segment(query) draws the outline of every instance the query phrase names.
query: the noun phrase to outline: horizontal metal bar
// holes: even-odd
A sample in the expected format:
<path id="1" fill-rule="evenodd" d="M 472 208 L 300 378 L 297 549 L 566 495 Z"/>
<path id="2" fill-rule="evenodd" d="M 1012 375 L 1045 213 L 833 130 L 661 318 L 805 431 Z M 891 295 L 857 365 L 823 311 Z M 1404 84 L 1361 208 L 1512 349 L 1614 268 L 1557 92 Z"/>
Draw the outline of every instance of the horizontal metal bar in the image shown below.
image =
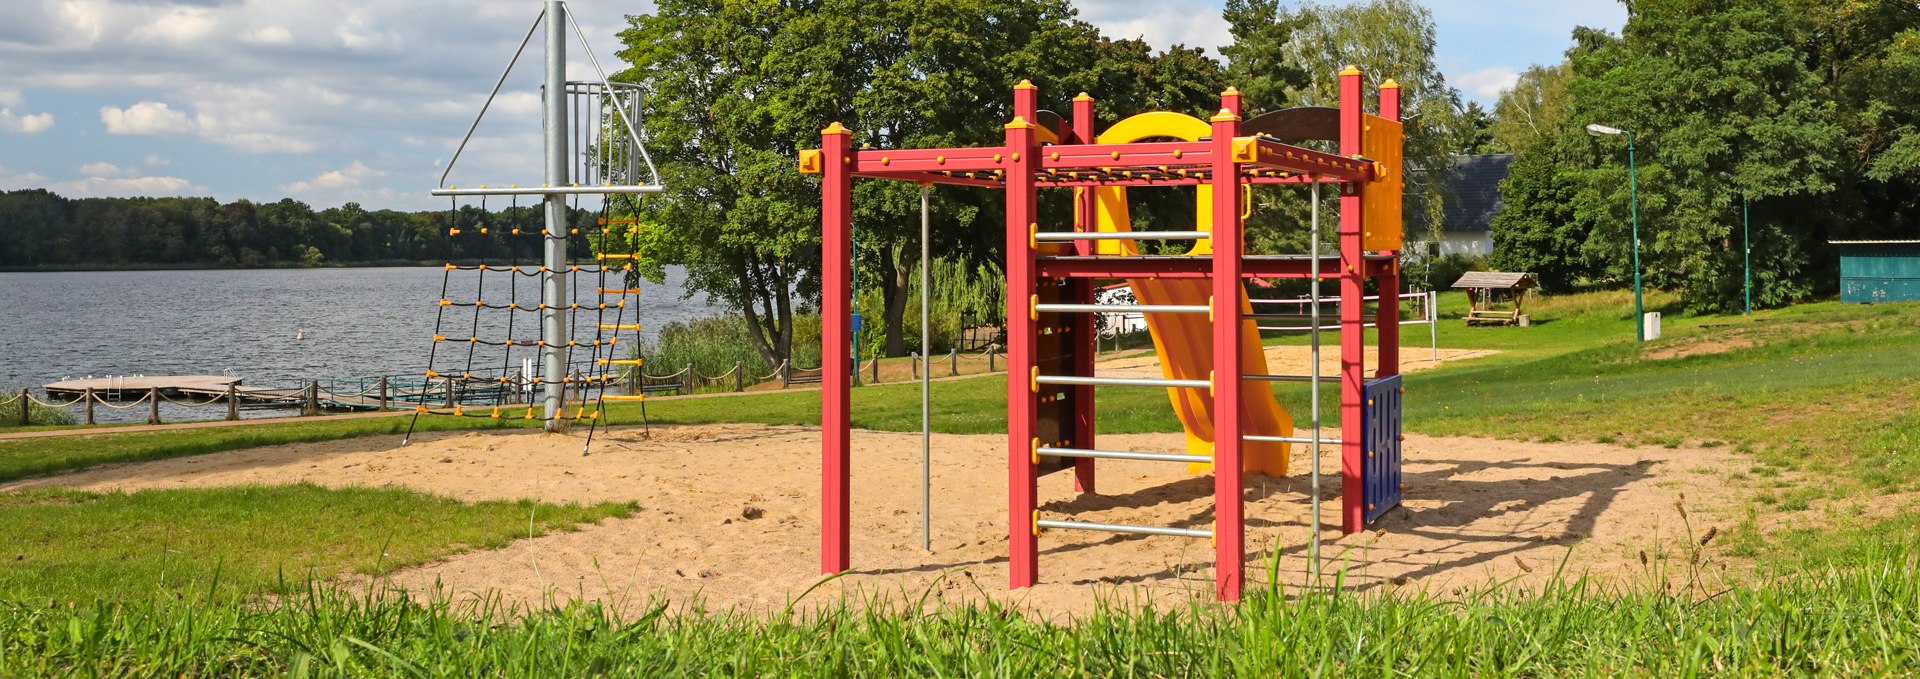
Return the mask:
<path id="1" fill-rule="evenodd" d="M 1242 375 L 1242 380 L 1276 382 L 1312 382 L 1314 378 L 1308 375 L 1249 375 Z M 1319 379 L 1323 382 L 1339 382 L 1341 378 L 1338 374 L 1333 375 L 1322 375 Z"/>
<path id="2" fill-rule="evenodd" d="M 1130 534 L 1139 534 L 1197 538 L 1212 538 L 1212 532 L 1208 530 L 1145 526 L 1078 521 L 1040 519 L 1035 523 L 1041 528 L 1071 529 Z"/>
<path id="3" fill-rule="evenodd" d="M 482 196 L 505 195 L 588 195 L 611 194 L 655 194 L 664 192 L 665 186 L 656 185 L 613 185 L 591 186 L 488 188 L 466 189 L 454 188 L 434 189 L 429 193 L 433 196 Z"/>
<path id="4" fill-rule="evenodd" d="M 1143 231 L 1139 232 L 1040 232 L 1033 235 L 1037 242 L 1055 242 L 1093 240 L 1189 240 L 1210 238 L 1210 233 L 1202 231 Z"/>
<path id="5" fill-rule="evenodd" d="M 1051 457 L 1078 458 L 1114 459 L 1150 461 L 1197 463 L 1212 463 L 1212 457 L 1201 455 L 1158 453 L 1070 448 L 1043 446 L 1037 449 L 1038 455 Z"/>
<path id="6" fill-rule="evenodd" d="M 1048 303 L 1035 305 L 1036 311 L 1043 313 L 1178 313 L 1205 314 L 1211 310 L 1208 305 L 1164 305 L 1142 304 L 1066 304 Z"/>
<path id="7" fill-rule="evenodd" d="M 1099 386 L 1124 386 L 1170 388 L 1211 388 L 1211 383 L 1207 380 L 1190 380 L 1155 378 L 1128 378 L 1106 377 L 1040 375 L 1035 378 L 1036 384 L 1051 385 Z"/>
<path id="8" fill-rule="evenodd" d="M 1306 444 L 1310 444 L 1314 442 L 1312 438 L 1306 437 L 1243 435 L 1242 440 L 1256 442 L 1272 442 Z M 1323 445 L 1341 445 L 1343 440 L 1335 438 L 1320 438 L 1319 443 Z"/>

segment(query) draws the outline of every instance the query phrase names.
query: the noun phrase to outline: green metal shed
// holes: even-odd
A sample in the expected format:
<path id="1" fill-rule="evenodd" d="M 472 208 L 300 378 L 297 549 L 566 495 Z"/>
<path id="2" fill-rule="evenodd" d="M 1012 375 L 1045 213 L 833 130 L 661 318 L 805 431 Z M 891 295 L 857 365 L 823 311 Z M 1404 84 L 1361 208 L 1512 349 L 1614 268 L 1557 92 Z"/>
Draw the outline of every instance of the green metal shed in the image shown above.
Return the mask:
<path id="1" fill-rule="evenodd" d="M 1879 241 L 1828 241 L 1840 251 L 1841 301 L 1851 303 L 1870 303 L 1920 300 L 1920 240 L 1883 240 Z"/>

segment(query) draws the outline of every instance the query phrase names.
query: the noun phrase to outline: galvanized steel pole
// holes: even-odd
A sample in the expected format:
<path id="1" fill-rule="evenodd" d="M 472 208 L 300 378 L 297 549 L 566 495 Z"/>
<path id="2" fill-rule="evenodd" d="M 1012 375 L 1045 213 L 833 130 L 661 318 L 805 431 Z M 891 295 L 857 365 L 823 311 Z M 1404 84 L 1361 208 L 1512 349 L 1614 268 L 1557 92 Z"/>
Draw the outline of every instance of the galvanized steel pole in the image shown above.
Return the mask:
<path id="1" fill-rule="evenodd" d="M 565 388 L 568 330 L 566 326 L 567 291 L 567 212 L 563 194 L 553 193 L 545 196 L 544 269 L 542 276 L 542 298 L 545 306 L 542 335 L 543 339 L 544 416 L 546 431 L 559 431 L 566 424 L 561 418 Z M 545 182 L 549 189 L 568 185 L 569 157 L 566 87 L 566 35 L 565 4 L 559 0 L 548 0 L 546 8 L 546 77 L 544 89 L 544 127 L 547 164 Z"/>
<path id="2" fill-rule="evenodd" d="M 920 354 L 924 357 L 930 357 L 930 196 L 931 184 L 922 185 L 921 204 L 921 306 L 922 340 Z M 922 507 L 923 515 L 923 551 L 930 551 L 930 384 L 931 364 L 929 360 L 920 372 L 922 409 L 923 479 Z"/>

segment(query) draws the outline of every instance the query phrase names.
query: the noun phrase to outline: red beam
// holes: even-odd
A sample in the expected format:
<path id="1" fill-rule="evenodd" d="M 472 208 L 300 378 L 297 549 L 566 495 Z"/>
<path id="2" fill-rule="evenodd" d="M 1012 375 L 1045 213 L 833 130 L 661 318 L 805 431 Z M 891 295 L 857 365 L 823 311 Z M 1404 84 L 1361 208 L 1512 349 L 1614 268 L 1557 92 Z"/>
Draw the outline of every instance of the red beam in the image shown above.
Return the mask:
<path id="1" fill-rule="evenodd" d="M 1364 333 L 1363 329 L 1364 285 L 1360 276 L 1342 276 L 1339 286 L 1341 301 L 1339 308 L 1341 371 L 1342 531 L 1347 535 L 1361 530 L 1364 523 L 1362 469 L 1364 461 L 1363 428 Z M 1342 273 L 1364 268 L 1362 205 L 1358 186 L 1347 186 L 1340 189 L 1339 249 Z M 1362 106 L 1362 76 L 1359 70 L 1350 66 L 1339 75 L 1339 146 L 1342 154 L 1358 153 L 1361 144 Z"/>
<path id="2" fill-rule="evenodd" d="M 1012 590 L 1036 585 L 1038 549 L 1034 521 L 1037 508 L 1037 466 L 1033 459 L 1037 428 L 1037 400 L 1028 375 L 1036 364 L 1037 334 L 1030 303 L 1038 288 L 1029 233 L 1037 221 L 1036 192 L 1033 179 L 1038 147 L 1036 126 L 1031 121 L 1037 109 L 1037 96 L 1031 85 L 1024 82 L 1014 90 L 1016 119 L 1005 126 L 1005 155 L 1009 162 L 1005 214 L 1007 294 L 1008 370 L 1006 392 L 1008 406 L 1009 550 L 1009 583 Z"/>
<path id="3" fill-rule="evenodd" d="M 1068 170 L 1111 168 L 1116 169 L 1141 169 L 1162 166 L 1180 166 L 1211 167 L 1213 150 L 1208 142 L 1154 142 L 1125 144 L 1077 144 L 1048 146 L 1041 149 L 1040 169 Z"/>
<path id="4" fill-rule="evenodd" d="M 855 154 L 854 169 L 855 174 L 878 175 L 901 172 L 988 171 L 1007 168 L 1005 150 L 998 147 L 961 147 L 955 148 L 912 149 L 862 149 Z"/>
<path id="5" fill-rule="evenodd" d="M 1216 565 L 1216 596 L 1221 602 L 1241 599 L 1244 573 L 1244 504 L 1242 492 L 1242 408 L 1243 380 L 1239 379 L 1242 344 L 1242 245 L 1240 215 L 1240 184 L 1232 154 L 1239 123 L 1237 94 L 1228 94 L 1220 113 L 1211 119 L 1214 172 L 1212 199 L 1212 311 L 1213 405 L 1212 412 L 1215 521 L 1213 529 Z"/>
<path id="6" fill-rule="evenodd" d="M 851 221 L 851 179 L 847 162 L 851 140 L 850 132 L 835 122 L 822 132 L 823 169 L 822 188 L 822 387 L 821 391 L 822 453 L 821 573 L 840 573 L 850 568 L 850 354 Z"/>
<path id="7" fill-rule="evenodd" d="M 1261 137 L 1245 137 L 1234 140 L 1236 157 L 1242 164 L 1298 174 L 1318 174 L 1324 177 L 1370 182 L 1374 173 L 1371 161 L 1353 158 L 1351 154 L 1335 155 L 1285 144 L 1273 139 Z"/>

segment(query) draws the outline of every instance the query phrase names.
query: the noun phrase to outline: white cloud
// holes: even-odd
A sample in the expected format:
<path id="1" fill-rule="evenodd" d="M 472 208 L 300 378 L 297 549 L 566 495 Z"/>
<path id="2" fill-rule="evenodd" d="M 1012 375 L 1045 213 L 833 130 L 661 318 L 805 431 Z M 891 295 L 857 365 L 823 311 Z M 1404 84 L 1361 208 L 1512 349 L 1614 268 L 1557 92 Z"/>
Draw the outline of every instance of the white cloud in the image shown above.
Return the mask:
<path id="1" fill-rule="evenodd" d="M 386 177 L 388 173 L 368 166 L 356 159 L 345 168 L 325 172 L 310 180 L 296 182 L 280 187 L 287 192 L 297 194 L 305 194 L 320 191 L 335 191 L 346 189 L 363 187 L 370 181 Z"/>
<path id="2" fill-rule="evenodd" d="M 125 177 L 89 177 L 79 180 L 54 184 L 50 188 L 65 195 L 81 197 L 101 197 L 143 195 L 148 196 L 171 196 L 203 191 L 204 189 L 183 178 L 167 176 L 129 176 Z"/>
<path id="3" fill-rule="evenodd" d="M 110 134 L 123 135 L 148 135 L 181 136 L 195 132 L 196 125 L 185 113 L 173 110 L 164 102 L 142 101 L 124 109 L 104 105 L 100 110 L 101 119 Z"/>
<path id="4" fill-rule="evenodd" d="M 1506 66 L 1493 66 L 1469 72 L 1453 78 L 1455 85 L 1473 97 L 1484 100 L 1496 99 L 1505 90 L 1512 87 L 1517 82 L 1518 74 L 1514 69 Z"/>
<path id="5" fill-rule="evenodd" d="M 1081 19 L 1096 26 L 1107 36 L 1118 39 L 1141 38 L 1157 49 L 1164 49 L 1175 44 L 1205 48 L 1209 54 L 1217 55 L 1218 46 L 1231 43 L 1231 34 L 1219 8 L 1207 3 L 1179 2 L 1137 2 L 1133 0 L 1082 0 L 1076 4 Z"/>
<path id="6" fill-rule="evenodd" d="M 18 90 L 0 89 L 0 106 L 21 107 L 25 105 L 20 93 Z"/>
<path id="7" fill-rule="evenodd" d="M 11 108 L 0 107 L 0 130 L 25 134 L 34 134 L 47 130 L 54 125 L 55 119 L 52 113 L 27 114 L 15 114 Z"/>
<path id="8" fill-rule="evenodd" d="M 124 178 L 135 177 L 138 173 L 131 168 L 122 167 L 106 162 L 97 162 L 83 165 L 78 168 L 81 174 L 95 178 Z"/>
<path id="9" fill-rule="evenodd" d="M 178 45 L 187 45 L 201 42 L 218 27 L 219 20 L 209 9 L 195 7 L 177 7 L 163 13 L 134 29 L 129 37 L 134 43 L 154 43 Z"/>
<path id="10" fill-rule="evenodd" d="M 146 164 L 152 166 L 166 166 L 171 164 L 170 159 L 155 155 L 150 154 L 145 157 L 143 161 Z"/>
<path id="11" fill-rule="evenodd" d="M 0 190 L 10 190 L 42 187 L 45 183 L 45 177 L 35 172 L 16 173 L 3 166 L 0 166 Z"/>
<path id="12" fill-rule="evenodd" d="M 241 41 L 251 44 L 266 46 L 284 46 L 293 43 L 293 35 L 288 29 L 275 25 L 269 25 L 250 32 L 242 36 Z"/>

